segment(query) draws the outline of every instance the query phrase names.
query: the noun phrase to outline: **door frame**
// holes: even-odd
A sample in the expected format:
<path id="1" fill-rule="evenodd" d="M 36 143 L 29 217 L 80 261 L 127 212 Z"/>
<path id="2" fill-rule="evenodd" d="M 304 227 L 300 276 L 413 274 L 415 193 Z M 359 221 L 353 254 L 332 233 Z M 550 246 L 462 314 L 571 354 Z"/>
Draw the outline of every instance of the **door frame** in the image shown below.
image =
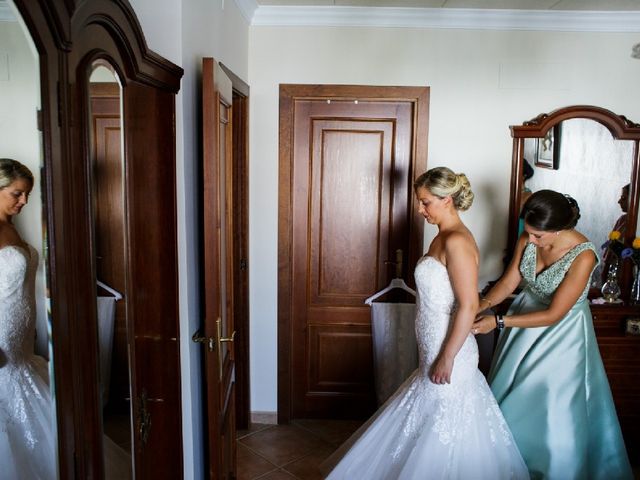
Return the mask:
<path id="1" fill-rule="evenodd" d="M 413 179 L 426 169 L 429 109 L 429 87 L 412 87 L 345 85 L 281 84 L 279 92 L 279 195 L 278 218 L 278 424 L 287 424 L 291 419 L 292 372 L 291 357 L 291 332 L 292 324 L 291 297 L 293 289 L 293 266 L 291 260 L 291 253 L 293 237 L 292 223 L 293 213 L 293 187 L 292 182 L 294 163 L 294 123 L 295 103 L 297 99 L 347 100 L 351 101 L 367 99 L 367 101 L 404 100 L 414 104 L 414 120 L 411 170 Z M 411 220 L 409 224 L 409 247 L 408 257 L 409 265 L 414 265 L 422 254 L 424 219 L 417 212 L 417 200 L 411 196 Z"/>

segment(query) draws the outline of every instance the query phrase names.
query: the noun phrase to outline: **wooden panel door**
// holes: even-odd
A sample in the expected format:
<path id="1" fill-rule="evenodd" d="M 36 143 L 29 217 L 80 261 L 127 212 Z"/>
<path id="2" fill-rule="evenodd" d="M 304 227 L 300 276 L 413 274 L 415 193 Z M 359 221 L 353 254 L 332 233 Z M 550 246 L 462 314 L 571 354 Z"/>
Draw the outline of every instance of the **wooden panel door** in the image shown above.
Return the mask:
<path id="1" fill-rule="evenodd" d="M 233 295 L 233 213 L 231 209 L 233 204 L 232 177 L 232 82 L 213 58 L 203 58 L 202 100 L 203 124 L 203 174 L 204 282 L 203 294 L 204 302 L 204 335 L 199 340 L 203 343 L 205 359 L 206 391 L 208 431 L 208 461 L 209 479 L 235 479 L 235 383 Z"/>
<path id="2" fill-rule="evenodd" d="M 412 181 L 425 168 L 428 88 L 410 88 L 287 86 L 281 87 L 281 164 L 279 320 L 280 375 L 279 406 L 280 419 L 311 417 L 366 417 L 375 409 L 370 312 L 363 302 L 369 296 L 388 284 L 395 272 L 395 250 L 402 249 L 404 256 L 404 277 L 412 282 L 411 267 L 422 252 L 422 221 L 414 215 Z"/>
<path id="3" fill-rule="evenodd" d="M 136 478 L 183 478 L 180 378 L 178 288 L 175 181 L 175 130 L 174 95 L 131 81 L 124 90 L 125 194 L 127 217 L 127 334 L 129 347 L 132 412 L 134 420 L 133 451 Z"/>

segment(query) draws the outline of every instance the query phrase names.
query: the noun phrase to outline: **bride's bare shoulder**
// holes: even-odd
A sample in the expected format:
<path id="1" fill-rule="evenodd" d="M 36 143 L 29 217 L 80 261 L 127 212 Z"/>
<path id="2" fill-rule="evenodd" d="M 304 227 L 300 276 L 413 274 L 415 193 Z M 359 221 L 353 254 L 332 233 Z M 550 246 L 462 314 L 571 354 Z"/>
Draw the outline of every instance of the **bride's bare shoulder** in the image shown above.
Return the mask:
<path id="1" fill-rule="evenodd" d="M 4 222 L 0 222 L 0 248 L 11 245 L 21 245 L 22 243 L 21 239 L 14 227 L 10 223 Z"/>

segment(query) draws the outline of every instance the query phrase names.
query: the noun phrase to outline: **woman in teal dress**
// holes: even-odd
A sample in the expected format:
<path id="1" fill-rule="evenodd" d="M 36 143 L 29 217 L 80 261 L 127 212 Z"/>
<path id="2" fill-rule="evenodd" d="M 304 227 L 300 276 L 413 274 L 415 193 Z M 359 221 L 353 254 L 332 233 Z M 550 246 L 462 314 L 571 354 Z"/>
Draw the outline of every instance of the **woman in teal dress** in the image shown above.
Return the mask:
<path id="1" fill-rule="evenodd" d="M 623 441 L 609 385 L 598 348 L 587 296 L 591 275 L 598 262 L 595 246 L 574 228 L 580 215 L 578 205 L 571 197 L 549 190 L 542 190 L 533 194 L 524 205 L 521 213 L 526 229 L 519 237 L 513 259 L 502 277 L 480 302 L 480 311 L 503 302 L 523 282 L 523 291 L 515 298 L 506 316 L 480 316 L 473 327 L 473 333 L 487 333 L 497 328 L 501 331 L 488 380 L 532 477 L 556 480 L 585 479 L 632 479 L 633 475 Z"/>

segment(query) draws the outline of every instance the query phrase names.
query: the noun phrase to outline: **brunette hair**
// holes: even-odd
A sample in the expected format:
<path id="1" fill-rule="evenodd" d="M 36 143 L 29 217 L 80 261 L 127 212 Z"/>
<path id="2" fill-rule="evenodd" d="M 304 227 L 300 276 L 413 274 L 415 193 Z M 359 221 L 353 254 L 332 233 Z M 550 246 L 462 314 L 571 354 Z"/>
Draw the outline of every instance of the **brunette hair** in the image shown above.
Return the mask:
<path id="1" fill-rule="evenodd" d="M 551 190 L 541 190 L 532 194 L 523 206 L 520 216 L 525 223 L 536 229 L 544 231 L 556 231 L 575 228 L 580 215 L 580 210 L 576 200 L 570 196 Z"/>

